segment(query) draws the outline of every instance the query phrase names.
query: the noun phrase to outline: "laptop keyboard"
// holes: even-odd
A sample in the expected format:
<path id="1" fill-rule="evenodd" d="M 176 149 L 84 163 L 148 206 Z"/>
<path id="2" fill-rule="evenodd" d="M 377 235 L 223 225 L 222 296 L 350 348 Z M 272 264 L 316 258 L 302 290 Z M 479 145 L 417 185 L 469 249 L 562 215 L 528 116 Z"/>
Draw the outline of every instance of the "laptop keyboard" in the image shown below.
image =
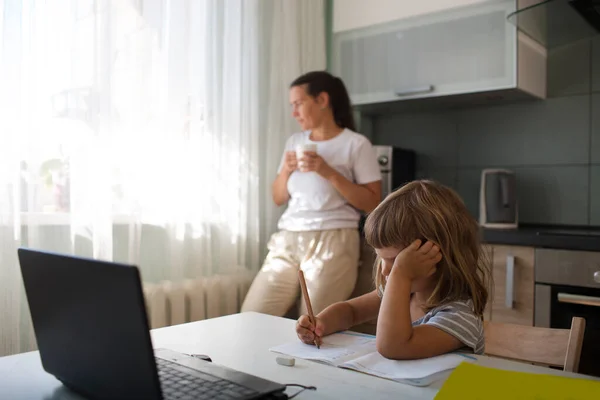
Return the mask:
<path id="1" fill-rule="evenodd" d="M 164 400 L 224 400 L 245 399 L 258 393 L 253 390 L 229 381 L 218 378 L 184 366 L 157 358 L 156 362 Z"/>

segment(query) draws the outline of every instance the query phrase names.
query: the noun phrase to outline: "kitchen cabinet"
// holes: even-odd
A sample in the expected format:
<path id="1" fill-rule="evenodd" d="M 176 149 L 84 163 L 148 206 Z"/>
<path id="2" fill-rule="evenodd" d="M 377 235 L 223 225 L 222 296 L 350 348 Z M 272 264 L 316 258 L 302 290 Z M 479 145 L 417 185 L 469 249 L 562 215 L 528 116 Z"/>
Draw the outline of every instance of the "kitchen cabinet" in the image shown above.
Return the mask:
<path id="1" fill-rule="evenodd" d="M 368 3 L 363 0 L 333 0 L 333 14 L 332 29 L 334 33 L 370 26 L 414 16 L 427 14 L 432 12 L 441 11 L 472 4 L 494 1 L 498 0 L 431 0 L 425 1 L 403 0 L 369 0 Z"/>
<path id="2" fill-rule="evenodd" d="M 517 4 L 515 0 L 482 1 L 464 0 L 461 7 L 446 7 L 433 10 L 427 9 L 426 2 L 416 2 L 403 14 L 400 5 L 387 5 L 391 17 L 383 18 L 384 3 L 378 9 L 379 17 L 370 17 L 362 24 L 348 17 L 339 17 L 334 26 L 332 40 L 332 72 L 341 78 L 347 86 L 354 105 L 368 105 L 414 99 L 483 93 L 490 98 L 501 96 L 530 97 L 545 98 L 546 58 L 545 49 L 522 34 L 518 34 L 515 27 L 506 20 L 507 15 L 516 10 Z M 338 13 L 334 8 L 334 23 Z M 364 15 L 368 16 L 371 11 L 364 10 Z M 376 7 L 370 4 L 369 10 Z M 336 9 L 344 8 L 340 4 Z"/>
<path id="3" fill-rule="evenodd" d="M 509 323 L 531 326 L 534 324 L 534 277 L 535 249 L 531 247 L 496 245 L 486 245 L 487 251 L 491 253 L 493 284 L 493 288 L 486 312 L 485 318 L 494 322 Z"/>

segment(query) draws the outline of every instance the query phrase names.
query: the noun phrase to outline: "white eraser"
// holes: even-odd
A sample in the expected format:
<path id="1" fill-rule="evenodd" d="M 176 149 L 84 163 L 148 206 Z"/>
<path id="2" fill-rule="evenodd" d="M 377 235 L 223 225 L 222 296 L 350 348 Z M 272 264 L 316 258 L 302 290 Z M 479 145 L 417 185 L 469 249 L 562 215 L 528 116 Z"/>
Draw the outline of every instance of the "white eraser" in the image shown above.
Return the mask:
<path id="1" fill-rule="evenodd" d="M 281 365 L 286 366 L 294 366 L 295 364 L 295 359 L 290 357 L 284 357 L 278 356 L 280 357 L 276 357 L 276 362 Z"/>

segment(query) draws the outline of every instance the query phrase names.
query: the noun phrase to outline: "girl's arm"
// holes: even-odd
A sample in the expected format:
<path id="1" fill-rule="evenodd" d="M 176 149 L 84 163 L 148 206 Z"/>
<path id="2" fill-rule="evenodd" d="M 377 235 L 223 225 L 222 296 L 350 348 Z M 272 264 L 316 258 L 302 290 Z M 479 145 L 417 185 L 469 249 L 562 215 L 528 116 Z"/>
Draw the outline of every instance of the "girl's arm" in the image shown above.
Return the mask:
<path id="1" fill-rule="evenodd" d="M 461 348 L 463 344 L 453 336 L 433 326 L 423 325 L 413 327 L 410 312 L 411 280 L 395 272 L 393 268 L 386 285 L 378 320 L 376 340 L 378 352 L 383 356 L 390 359 L 414 359 L 431 357 L 447 353 Z"/>
<path id="2" fill-rule="evenodd" d="M 374 291 L 353 299 L 346 301 L 335 303 L 331 305 L 317 315 L 317 319 L 321 320 L 325 329 L 322 336 L 328 335 L 339 331 L 346 330 L 356 325 L 376 319 L 380 310 L 381 300 L 375 290 Z"/>

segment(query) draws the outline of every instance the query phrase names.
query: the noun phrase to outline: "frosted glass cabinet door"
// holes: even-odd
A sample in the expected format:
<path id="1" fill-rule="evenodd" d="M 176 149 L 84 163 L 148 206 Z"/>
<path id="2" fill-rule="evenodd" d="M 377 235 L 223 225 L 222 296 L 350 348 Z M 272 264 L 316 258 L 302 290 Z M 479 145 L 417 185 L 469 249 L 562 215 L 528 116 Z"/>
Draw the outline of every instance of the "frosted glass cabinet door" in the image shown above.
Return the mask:
<path id="1" fill-rule="evenodd" d="M 511 0 L 489 2 L 388 23 L 334 34 L 333 39 L 333 72 L 343 79 L 349 90 L 354 104 L 365 104 L 397 100 L 511 88 L 516 87 L 516 28 L 506 20 L 506 16 L 516 9 L 516 2 Z"/>

